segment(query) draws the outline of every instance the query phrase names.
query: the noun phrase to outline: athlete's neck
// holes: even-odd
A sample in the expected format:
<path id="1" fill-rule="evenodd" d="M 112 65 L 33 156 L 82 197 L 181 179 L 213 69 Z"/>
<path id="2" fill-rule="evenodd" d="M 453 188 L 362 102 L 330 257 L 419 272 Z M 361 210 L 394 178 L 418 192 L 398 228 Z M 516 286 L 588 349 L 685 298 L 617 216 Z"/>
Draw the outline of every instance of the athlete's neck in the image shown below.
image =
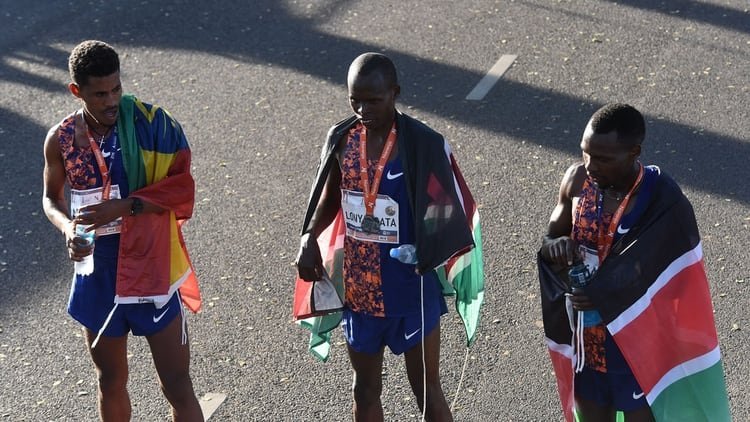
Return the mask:
<path id="1" fill-rule="evenodd" d="M 381 146 L 384 145 L 390 133 L 394 120 L 390 120 L 382 125 L 371 129 L 367 128 L 367 138 L 368 144 L 377 145 Z"/>
<path id="2" fill-rule="evenodd" d="M 635 183 L 638 177 L 640 170 L 640 163 L 637 161 L 635 161 L 631 170 L 630 174 L 625 178 L 621 184 L 613 185 L 610 188 L 610 190 L 623 195 L 623 196 L 629 192 Z"/>
<path id="3" fill-rule="evenodd" d="M 89 112 L 83 107 L 83 115 L 85 119 L 89 129 L 95 133 L 100 136 L 104 136 L 112 129 L 113 125 L 105 125 L 100 122 Z"/>

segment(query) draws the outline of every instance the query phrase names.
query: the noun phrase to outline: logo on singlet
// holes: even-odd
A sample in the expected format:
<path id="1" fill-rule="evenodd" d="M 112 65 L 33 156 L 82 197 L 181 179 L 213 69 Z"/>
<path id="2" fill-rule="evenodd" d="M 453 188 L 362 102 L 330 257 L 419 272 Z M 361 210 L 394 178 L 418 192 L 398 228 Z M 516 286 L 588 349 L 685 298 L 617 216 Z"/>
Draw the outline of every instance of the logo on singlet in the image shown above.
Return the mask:
<path id="1" fill-rule="evenodd" d="M 390 170 L 389 169 L 386 176 L 388 180 L 393 180 L 403 175 L 403 172 L 395 173 L 397 174 L 392 174 Z"/>

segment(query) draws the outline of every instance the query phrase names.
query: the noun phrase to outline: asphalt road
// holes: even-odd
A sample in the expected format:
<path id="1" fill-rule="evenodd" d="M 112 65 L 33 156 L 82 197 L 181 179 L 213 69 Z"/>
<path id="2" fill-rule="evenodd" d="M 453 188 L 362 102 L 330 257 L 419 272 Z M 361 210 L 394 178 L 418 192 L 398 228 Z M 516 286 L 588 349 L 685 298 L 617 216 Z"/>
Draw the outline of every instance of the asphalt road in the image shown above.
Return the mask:
<path id="1" fill-rule="evenodd" d="M 604 102 L 623 101 L 637 106 L 648 118 L 643 160 L 673 175 L 691 199 L 698 217 L 734 420 L 750 420 L 749 368 L 746 356 L 750 330 L 748 311 L 750 220 L 749 160 L 750 16 L 748 0 L 706 1 L 547 1 L 537 0 L 452 2 L 436 1 L 256 1 L 26 2 L 2 0 L 0 10 L 0 381 L 0 419 L 12 421 L 96 420 L 96 377 L 84 349 L 80 329 L 64 311 L 73 264 L 67 261 L 62 238 L 41 212 L 42 143 L 47 129 L 78 107 L 66 90 L 68 51 L 84 38 L 109 41 L 120 52 L 124 87 L 146 101 L 163 105 L 182 123 L 191 143 L 197 191 L 195 214 L 184 232 L 204 293 L 205 311 L 190 318 L 193 380 L 198 394 L 221 393 L 228 395 L 211 420 L 242 421 L 348 421 L 351 377 L 341 335 L 337 332 L 330 362 L 319 363 L 306 353 L 306 333 L 290 321 L 293 268 L 303 210 L 323 138 L 329 125 L 348 115 L 345 85 L 347 65 L 362 51 L 382 51 L 394 58 L 402 84 L 401 109 L 423 120 L 446 136 L 478 201 L 483 222 L 487 291 L 479 337 L 472 349 L 454 408 L 457 421 L 554 421 L 562 418 L 542 332 L 535 257 L 564 170 L 579 157 L 578 142 L 589 115 Z M 129 342 L 131 368 L 130 387 L 134 421 L 167 420 L 167 404 L 160 395 L 145 341 L 136 337 Z M 383 402 L 389 421 L 419 419 L 400 358 L 386 358 Z M 443 319 L 443 382 L 449 401 L 455 400 L 465 355 L 461 328 L 453 312 Z M 512 53 L 518 59 L 482 101 L 466 101 L 465 97 L 499 58 Z"/>

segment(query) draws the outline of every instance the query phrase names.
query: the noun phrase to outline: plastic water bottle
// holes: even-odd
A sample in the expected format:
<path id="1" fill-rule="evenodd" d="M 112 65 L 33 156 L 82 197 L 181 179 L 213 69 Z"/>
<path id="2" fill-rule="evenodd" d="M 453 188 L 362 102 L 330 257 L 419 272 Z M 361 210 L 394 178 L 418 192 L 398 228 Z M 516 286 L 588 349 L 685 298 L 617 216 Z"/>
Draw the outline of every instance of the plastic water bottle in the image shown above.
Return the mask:
<path id="1" fill-rule="evenodd" d="M 578 263 L 570 268 L 568 273 L 573 291 L 579 290 L 586 286 L 591 279 L 592 275 L 587 266 L 583 263 Z M 583 323 L 584 327 L 588 327 L 595 326 L 602 322 L 602 319 L 597 310 L 588 310 L 586 311 L 578 311 L 583 313 Z"/>
<path id="2" fill-rule="evenodd" d="M 75 273 L 79 275 L 89 275 L 93 272 L 94 266 L 93 252 L 74 264 L 75 268 Z M 76 224 L 76 229 L 75 231 L 76 237 L 84 240 L 86 245 L 93 245 L 94 241 L 95 233 L 94 231 L 86 232 L 85 230 L 88 226 Z"/>
<path id="3" fill-rule="evenodd" d="M 416 246 L 412 244 L 404 244 L 396 248 L 392 248 L 390 251 L 390 257 L 394 258 L 403 263 L 408 264 L 417 264 Z"/>

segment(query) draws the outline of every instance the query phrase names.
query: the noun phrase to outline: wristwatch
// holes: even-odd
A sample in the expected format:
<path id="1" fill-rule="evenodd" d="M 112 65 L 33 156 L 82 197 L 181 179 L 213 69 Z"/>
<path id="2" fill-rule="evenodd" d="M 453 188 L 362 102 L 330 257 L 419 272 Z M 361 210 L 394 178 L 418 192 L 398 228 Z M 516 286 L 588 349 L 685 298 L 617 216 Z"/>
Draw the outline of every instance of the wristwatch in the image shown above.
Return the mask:
<path id="1" fill-rule="evenodd" d="M 130 212 L 130 216 L 134 216 L 141 213 L 143 210 L 143 204 L 141 200 L 141 199 L 136 197 L 132 199 L 132 202 Z"/>

